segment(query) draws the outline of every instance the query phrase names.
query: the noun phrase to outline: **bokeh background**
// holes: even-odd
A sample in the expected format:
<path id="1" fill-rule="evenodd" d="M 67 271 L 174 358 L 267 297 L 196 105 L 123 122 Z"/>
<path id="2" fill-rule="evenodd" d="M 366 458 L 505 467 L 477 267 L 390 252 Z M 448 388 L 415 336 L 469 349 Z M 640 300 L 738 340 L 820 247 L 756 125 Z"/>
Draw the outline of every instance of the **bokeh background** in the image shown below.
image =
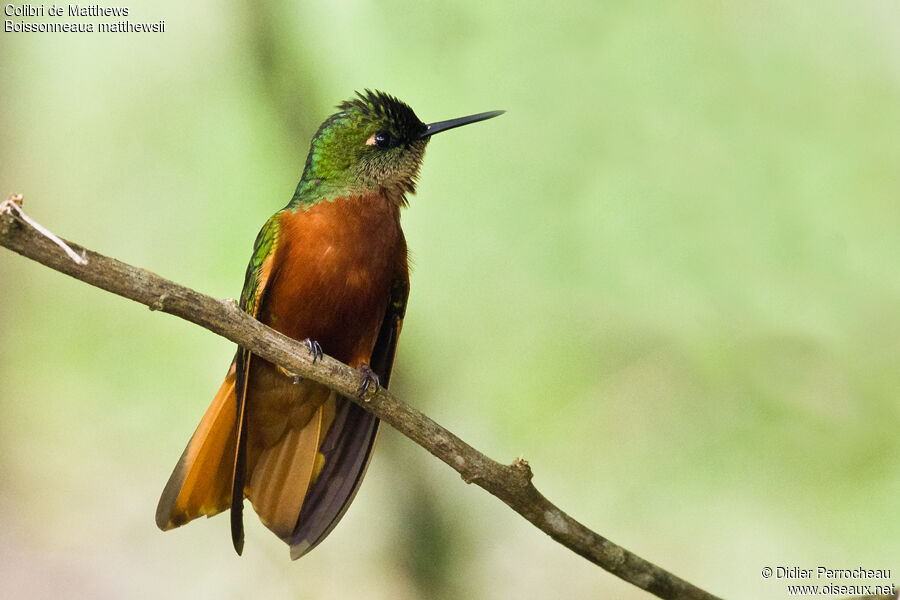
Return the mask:
<path id="1" fill-rule="evenodd" d="M 900 574 L 900 51 L 900 5 L 893 1 L 612 3 L 346 1 L 342 2 L 206 2 L 126 3 L 135 22 L 165 21 L 165 34 L 2 33 L 0 42 L 0 193 L 23 192 L 29 213 L 62 236 L 218 297 L 238 296 L 254 236 L 265 219 L 288 201 L 301 171 L 311 135 L 336 104 L 364 87 L 383 89 L 409 102 L 426 122 L 503 107 L 508 115 L 434 139 L 403 222 L 416 267 L 393 387 L 397 393 L 495 459 L 529 458 L 539 490 L 594 530 L 714 593 L 733 598 L 786 598 L 785 581 L 762 579 L 763 566 L 894 568 Z M 189 324 L 87 286 L 3 250 L 0 259 L 0 597 L 191 598 L 644 598 L 648 596 L 567 551 L 393 430 L 385 429 L 365 483 L 344 521 L 321 547 L 299 562 L 250 515 L 245 556 L 233 555 L 225 516 L 162 534 L 152 521 L 159 492 L 233 357 L 233 344 Z"/>

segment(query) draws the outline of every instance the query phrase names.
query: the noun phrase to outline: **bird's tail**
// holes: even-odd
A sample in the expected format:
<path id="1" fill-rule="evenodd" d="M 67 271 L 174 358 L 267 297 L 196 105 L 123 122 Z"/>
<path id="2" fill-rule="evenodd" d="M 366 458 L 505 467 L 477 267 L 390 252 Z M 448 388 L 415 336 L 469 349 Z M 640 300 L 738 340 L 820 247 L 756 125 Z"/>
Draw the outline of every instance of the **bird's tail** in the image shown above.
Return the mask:
<path id="1" fill-rule="evenodd" d="M 312 416 L 302 427 L 287 428 L 274 444 L 264 449 L 254 449 L 248 458 L 245 496 L 250 500 L 263 523 L 290 546 L 292 559 L 299 558 L 323 540 L 342 517 L 355 495 L 367 468 L 378 430 L 378 419 L 352 402 L 319 385 L 309 385 L 309 393 L 320 398 L 307 397 L 306 401 L 319 405 Z M 161 495 L 156 514 L 157 525 L 163 530 L 175 528 L 203 515 L 210 517 L 230 508 L 232 479 L 236 444 L 235 369 L 233 365 L 184 451 Z"/>
<path id="2" fill-rule="evenodd" d="M 277 442 L 259 451 L 257 456 L 251 456 L 248 461 L 248 477 L 244 492 L 263 523 L 284 541 L 289 543 L 310 486 L 316 481 L 324 463 L 324 457 L 319 451 L 323 440 L 334 419 L 336 394 L 325 387 L 309 381 L 304 383 L 306 393 L 303 402 L 317 407 L 305 425 L 294 427 L 286 427 Z"/>
<path id="3" fill-rule="evenodd" d="M 301 426 L 286 429 L 275 444 L 261 450 L 257 456 L 248 455 L 248 483 L 244 491 L 263 523 L 291 547 L 291 557 L 297 559 L 321 542 L 340 520 L 355 496 L 367 468 L 377 433 L 378 419 L 352 402 L 321 385 L 309 382 L 304 401 L 317 407 L 312 417 Z"/>

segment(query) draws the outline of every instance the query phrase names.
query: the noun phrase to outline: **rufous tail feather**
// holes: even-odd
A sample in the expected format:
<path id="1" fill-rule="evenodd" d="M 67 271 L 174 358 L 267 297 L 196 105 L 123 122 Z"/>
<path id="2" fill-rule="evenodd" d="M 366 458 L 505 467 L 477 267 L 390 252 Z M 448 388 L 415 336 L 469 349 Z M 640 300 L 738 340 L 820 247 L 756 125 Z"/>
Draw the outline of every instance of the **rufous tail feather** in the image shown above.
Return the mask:
<path id="1" fill-rule="evenodd" d="M 175 528 L 203 515 L 210 517 L 230 507 L 231 481 L 235 447 L 235 414 L 234 403 L 235 381 L 235 366 L 232 365 L 226 377 L 180 458 L 161 495 L 156 514 L 156 524 L 163 530 Z"/>
<path id="2" fill-rule="evenodd" d="M 316 389 L 327 395 L 327 400 L 319 406 L 306 424 L 298 428 L 289 428 L 277 443 L 261 452 L 252 468 L 252 474 L 245 489 L 246 496 L 252 503 L 262 522 L 279 537 L 288 543 L 294 531 L 308 490 L 322 468 L 324 458 L 319 450 L 334 417 L 336 395 L 325 387 Z"/>

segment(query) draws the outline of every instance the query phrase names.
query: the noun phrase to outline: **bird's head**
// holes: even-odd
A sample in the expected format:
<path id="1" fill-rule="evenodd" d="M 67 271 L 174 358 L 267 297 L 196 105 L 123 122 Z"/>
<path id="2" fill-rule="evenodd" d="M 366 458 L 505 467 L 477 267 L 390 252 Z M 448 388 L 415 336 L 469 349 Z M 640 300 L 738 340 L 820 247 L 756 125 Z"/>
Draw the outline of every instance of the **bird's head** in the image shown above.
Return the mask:
<path id="1" fill-rule="evenodd" d="M 304 195 L 307 201 L 314 201 L 320 197 L 383 192 L 403 203 L 406 193 L 414 193 L 416 177 L 423 159 L 425 148 L 432 135 L 453 128 L 498 116 L 504 111 L 494 111 L 426 125 L 416 115 L 410 106 L 394 97 L 381 92 L 368 90 L 338 105 L 338 112 L 332 115 L 321 125 L 313 139 L 298 193 Z"/>

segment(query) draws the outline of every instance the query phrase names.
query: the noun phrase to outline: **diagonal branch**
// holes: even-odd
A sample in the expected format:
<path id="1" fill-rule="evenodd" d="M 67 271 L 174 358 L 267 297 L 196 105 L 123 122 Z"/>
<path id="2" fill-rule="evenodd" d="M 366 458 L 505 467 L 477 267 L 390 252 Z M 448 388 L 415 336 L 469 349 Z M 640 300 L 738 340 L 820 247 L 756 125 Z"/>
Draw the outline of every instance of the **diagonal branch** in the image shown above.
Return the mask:
<path id="1" fill-rule="evenodd" d="M 556 541 L 616 576 L 660 598 L 669 599 L 712 600 L 716 597 L 630 552 L 587 528 L 550 502 L 533 486 L 530 466 L 521 457 L 508 466 L 498 463 L 478 451 L 416 409 L 404 403 L 384 389 L 360 399 L 356 395 L 360 377 L 356 370 L 327 356 L 313 363 L 305 346 L 269 328 L 239 309 L 233 300 L 218 300 L 163 278 L 155 274 L 83 248 L 77 244 L 67 243 L 81 261 L 77 261 L 61 249 L 66 243 L 25 217 L 23 212 L 8 207 L 12 199 L 0 204 L 0 244 L 26 257 L 92 285 L 195 323 L 248 349 L 258 355 L 295 373 L 323 384 L 356 402 L 433 454 L 459 473 L 466 482 L 476 484 L 498 498 Z"/>

